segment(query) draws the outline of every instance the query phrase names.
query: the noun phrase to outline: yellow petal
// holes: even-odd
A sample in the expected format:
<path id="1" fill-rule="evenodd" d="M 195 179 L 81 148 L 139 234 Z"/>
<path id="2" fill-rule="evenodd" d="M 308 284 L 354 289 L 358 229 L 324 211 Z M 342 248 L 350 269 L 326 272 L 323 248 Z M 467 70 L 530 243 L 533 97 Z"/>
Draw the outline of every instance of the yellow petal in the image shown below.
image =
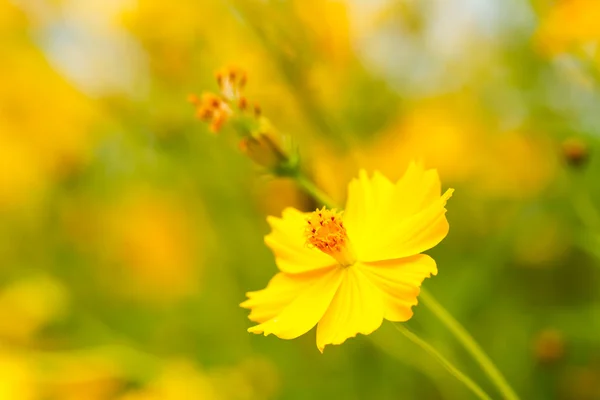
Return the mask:
<path id="1" fill-rule="evenodd" d="M 449 225 L 445 215 L 446 211 L 445 206 L 447 199 L 453 194 L 453 189 L 449 189 L 446 193 L 433 204 L 419 213 L 400 221 L 390 220 L 389 225 L 393 228 L 382 234 L 380 240 L 373 241 L 369 249 L 364 253 L 363 260 L 368 261 L 388 260 L 406 257 L 418 254 L 435 246 L 445 238 L 448 233 Z"/>
<path id="2" fill-rule="evenodd" d="M 379 289 L 384 301 L 384 318 L 391 321 L 408 321 L 412 316 L 412 312 L 411 307 L 418 303 L 417 299 L 420 289 L 421 284 L 425 278 L 437 274 L 437 269 L 435 261 L 430 257 L 426 255 L 417 255 L 411 257 L 400 259 L 368 263 L 363 263 L 357 264 L 357 268 Z"/>
<path id="3" fill-rule="evenodd" d="M 399 180 L 395 186 L 391 202 L 393 206 L 392 210 L 386 212 L 386 217 L 390 211 L 392 217 L 397 220 L 417 213 L 421 210 L 434 203 L 441 196 L 441 182 L 437 170 L 433 169 L 425 170 L 422 164 L 412 162 L 407 169 L 403 177 Z"/>
<path id="4" fill-rule="evenodd" d="M 308 213 L 303 213 L 293 208 L 286 208 L 282 213 L 282 218 L 270 217 L 267 219 L 272 228 L 272 232 L 265 237 L 265 242 L 269 248 L 273 251 L 278 268 L 283 272 L 293 274 L 329 267 L 338 263 L 329 256 L 315 248 L 311 248 L 306 245 L 305 229 L 307 225 L 307 219 Z"/>
<path id="5" fill-rule="evenodd" d="M 266 336 L 270 334 L 273 334 L 282 339 L 293 339 L 307 332 L 314 327 L 321 318 L 329 306 L 339 286 L 343 275 L 343 267 L 330 268 L 325 274 L 316 274 L 318 277 L 308 285 L 301 290 L 296 298 L 286 306 L 276 315 L 267 321 L 263 323 L 248 329 L 250 333 L 262 333 Z"/>
<path id="6" fill-rule="evenodd" d="M 249 319 L 258 323 L 263 323 L 278 315 L 304 291 L 326 275 L 331 269 L 320 269 L 302 274 L 294 274 L 278 273 L 272 278 L 265 289 L 246 293 L 248 299 L 239 305 L 242 307 L 251 309 Z"/>
<path id="7" fill-rule="evenodd" d="M 317 346 L 322 353 L 327 344 L 341 344 L 347 339 L 355 336 L 359 333 L 367 335 L 378 329 L 382 322 L 384 310 L 382 293 L 362 272 L 357 265 L 342 269 L 344 277 L 340 286 L 327 311 L 319 322 L 317 330 Z"/>
<path id="8" fill-rule="evenodd" d="M 426 170 L 419 164 L 411 163 L 403 177 L 394 185 L 377 172 L 370 180 L 363 170 L 358 179 L 353 180 L 349 186 L 348 202 L 344 217 L 348 235 L 360 260 L 373 261 L 401 258 L 420 253 L 436 245 L 447 235 L 448 225 L 445 215 L 445 205 L 453 190 L 449 190 L 440 197 L 441 187 L 439 177 L 436 170 Z"/>
<path id="9" fill-rule="evenodd" d="M 373 230 L 385 216 L 381 212 L 390 208 L 394 186 L 389 180 L 376 171 L 372 179 L 369 178 L 365 170 L 360 170 L 358 178 L 351 181 L 348 187 L 348 196 L 346 208 L 344 212 L 344 222 L 348 232 L 355 245 L 363 242 L 363 238 L 369 237 Z"/>

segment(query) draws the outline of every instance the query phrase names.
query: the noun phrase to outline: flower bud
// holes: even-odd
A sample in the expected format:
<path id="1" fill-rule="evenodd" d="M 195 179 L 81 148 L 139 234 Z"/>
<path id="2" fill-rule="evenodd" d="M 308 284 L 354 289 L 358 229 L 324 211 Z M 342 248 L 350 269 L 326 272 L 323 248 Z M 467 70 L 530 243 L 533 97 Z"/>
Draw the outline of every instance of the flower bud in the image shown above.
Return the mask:
<path id="1" fill-rule="evenodd" d="M 533 344 L 534 355 L 538 362 L 545 364 L 551 364 L 555 363 L 563 358 L 565 354 L 565 341 L 563 335 L 559 331 L 552 329 L 546 329 L 538 333 Z"/>
<path id="2" fill-rule="evenodd" d="M 562 151 L 563 157 L 565 161 L 569 166 L 574 167 L 582 167 L 587 161 L 589 157 L 589 150 L 587 144 L 579 138 L 571 137 L 562 142 Z"/>
<path id="3" fill-rule="evenodd" d="M 254 134 L 243 138 L 240 143 L 240 150 L 257 164 L 271 170 L 274 170 L 280 167 L 288 161 L 288 157 L 283 149 L 282 150 L 281 142 L 274 132 L 270 129 L 266 130 L 261 130 L 258 134 Z"/>

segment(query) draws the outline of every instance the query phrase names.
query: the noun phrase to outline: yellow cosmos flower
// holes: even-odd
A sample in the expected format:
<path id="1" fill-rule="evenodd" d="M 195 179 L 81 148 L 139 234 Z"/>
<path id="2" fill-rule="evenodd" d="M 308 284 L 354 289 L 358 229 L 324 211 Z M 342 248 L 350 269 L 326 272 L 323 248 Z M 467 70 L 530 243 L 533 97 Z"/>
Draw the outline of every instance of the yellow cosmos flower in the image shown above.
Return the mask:
<path id="1" fill-rule="evenodd" d="M 247 293 L 248 299 L 240 305 L 251 310 L 249 318 L 259 324 L 247 330 L 253 333 L 273 334 L 283 339 L 292 339 L 304 334 L 317 325 L 317 346 L 322 353 L 327 344 L 340 344 L 359 333 L 367 335 L 378 329 L 384 319 L 392 321 L 408 321 L 412 316 L 411 306 L 416 305 L 421 283 L 426 278 L 437 273 L 436 263 L 432 258 L 421 253 L 437 245 L 447 234 L 449 227 L 445 215 L 445 205 L 454 190 L 449 188 L 442 196 L 440 181 L 436 170 L 426 170 L 420 165 L 411 163 L 403 177 L 395 184 L 376 171 L 371 179 L 364 170 L 349 184 L 346 208 L 344 213 L 324 208 L 311 213 L 304 213 L 292 208 L 284 209 L 282 218 L 268 217 L 272 232 L 264 239 L 274 253 L 279 271 L 264 290 Z"/>

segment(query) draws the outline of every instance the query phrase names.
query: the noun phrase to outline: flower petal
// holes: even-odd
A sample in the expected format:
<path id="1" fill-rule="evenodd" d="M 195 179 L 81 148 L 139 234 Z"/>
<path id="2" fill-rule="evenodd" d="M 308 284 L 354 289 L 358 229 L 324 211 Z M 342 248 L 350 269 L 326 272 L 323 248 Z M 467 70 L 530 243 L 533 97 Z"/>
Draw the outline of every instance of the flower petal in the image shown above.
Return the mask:
<path id="1" fill-rule="evenodd" d="M 389 260 L 406 257 L 418 254 L 435 246 L 444 239 L 447 234 L 449 229 L 449 225 L 445 215 L 446 211 L 445 206 L 447 199 L 453 194 L 453 189 L 449 189 L 445 194 L 434 203 L 419 213 L 400 221 L 389 220 L 389 225 L 393 228 L 380 236 L 380 240 L 374 242 L 362 255 L 363 260 L 368 261 Z"/>
<path id="2" fill-rule="evenodd" d="M 328 309 L 319 322 L 317 330 L 317 346 L 322 353 L 327 344 L 340 344 L 350 337 L 354 337 L 359 333 L 366 335 L 379 328 L 383 320 L 384 307 L 382 293 L 361 271 L 359 267 L 355 265 L 342 270 L 344 277 L 340 286 Z"/>
<path id="3" fill-rule="evenodd" d="M 356 264 L 358 269 L 377 287 L 383 297 L 385 313 L 384 311 L 384 318 L 391 321 L 408 321 L 412 316 L 412 312 L 411 307 L 418 303 L 417 297 L 420 291 L 420 287 L 424 279 L 432 275 L 437 275 L 437 269 L 435 261 L 431 257 L 421 254 L 406 258 L 377 262 Z"/>
<path id="4" fill-rule="evenodd" d="M 272 317 L 261 324 L 248 328 L 248 332 L 267 335 L 273 334 L 283 339 L 293 339 L 307 332 L 314 327 L 321 318 L 329 306 L 339 286 L 343 276 L 341 267 L 330 268 L 325 272 L 317 271 L 307 276 L 308 282 L 298 281 L 295 288 L 296 295 L 290 302 L 285 305 L 278 302 L 277 296 L 290 287 L 294 287 L 294 283 L 287 280 L 282 288 L 274 289 L 281 282 L 270 283 L 270 288 L 265 289 L 265 293 L 252 295 L 248 303 L 243 303 L 243 307 L 265 307 L 264 311 L 257 311 L 254 317 L 257 320 L 264 320 L 268 317 Z M 287 275 L 289 279 L 296 280 L 299 275 Z"/>
<path id="5" fill-rule="evenodd" d="M 344 222 L 350 238 L 357 244 L 363 243 L 365 239 L 369 237 L 379 222 L 386 219 L 382 212 L 390 208 L 394 186 L 388 179 L 376 171 L 372 179 L 369 178 L 365 170 L 360 170 L 358 178 L 351 181 L 348 187 L 348 196 L 346 208 L 344 212 Z"/>
<path id="6" fill-rule="evenodd" d="M 278 315 L 304 291 L 308 288 L 313 285 L 327 273 L 331 269 L 321 269 L 301 274 L 294 274 L 278 273 L 270 280 L 266 288 L 262 290 L 246 293 L 248 299 L 239 305 L 242 307 L 250 309 L 249 319 L 258 323 L 263 323 Z"/>
<path id="7" fill-rule="evenodd" d="M 283 272 L 292 274 L 301 273 L 317 269 L 329 267 L 337 264 L 335 260 L 329 256 L 315 248 L 311 248 L 306 245 L 306 238 L 304 234 L 307 223 L 307 213 L 303 213 L 293 208 L 286 208 L 282 213 L 282 218 L 270 217 L 267 220 L 272 228 L 272 232 L 265 237 L 265 242 L 269 248 L 273 251 L 278 268 Z"/>
<path id="8" fill-rule="evenodd" d="M 445 215 L 445 205 L 453 190 L 449 190 L 440 197 L 441 189 L 439 177 L 436 170 L 426 170 L 419 164 L 411 163 L 403 177 L 394 185 L 384 177 L 376 172 L 370 180 L 362 170 L 359 177 L 349 184 L 348 202 L 344 215 L 344 219 L 349 237 L 360 260 L 374 261 L 400 258 L 418 254 L 436 245 L 447 235 L 448 225 Z"/>

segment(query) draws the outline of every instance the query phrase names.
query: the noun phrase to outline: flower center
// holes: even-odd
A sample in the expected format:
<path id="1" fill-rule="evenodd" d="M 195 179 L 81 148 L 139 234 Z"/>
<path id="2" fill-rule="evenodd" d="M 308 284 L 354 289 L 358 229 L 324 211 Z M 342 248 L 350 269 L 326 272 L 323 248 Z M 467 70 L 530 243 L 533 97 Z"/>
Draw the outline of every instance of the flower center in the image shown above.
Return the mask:
<path id="1" fill-rule="evenodd" d="M 356 262 L 356 258 L 343 223 L 342 216 L 342 212 L 338 212 L 334 209 L 329 211 L 324 207 L 315 211 L 308 217 L 305 232 L 307 240 L 307 245 L 318 249 L 334 258 L 343 266 L 348 266 L 352 265 Z"/>

